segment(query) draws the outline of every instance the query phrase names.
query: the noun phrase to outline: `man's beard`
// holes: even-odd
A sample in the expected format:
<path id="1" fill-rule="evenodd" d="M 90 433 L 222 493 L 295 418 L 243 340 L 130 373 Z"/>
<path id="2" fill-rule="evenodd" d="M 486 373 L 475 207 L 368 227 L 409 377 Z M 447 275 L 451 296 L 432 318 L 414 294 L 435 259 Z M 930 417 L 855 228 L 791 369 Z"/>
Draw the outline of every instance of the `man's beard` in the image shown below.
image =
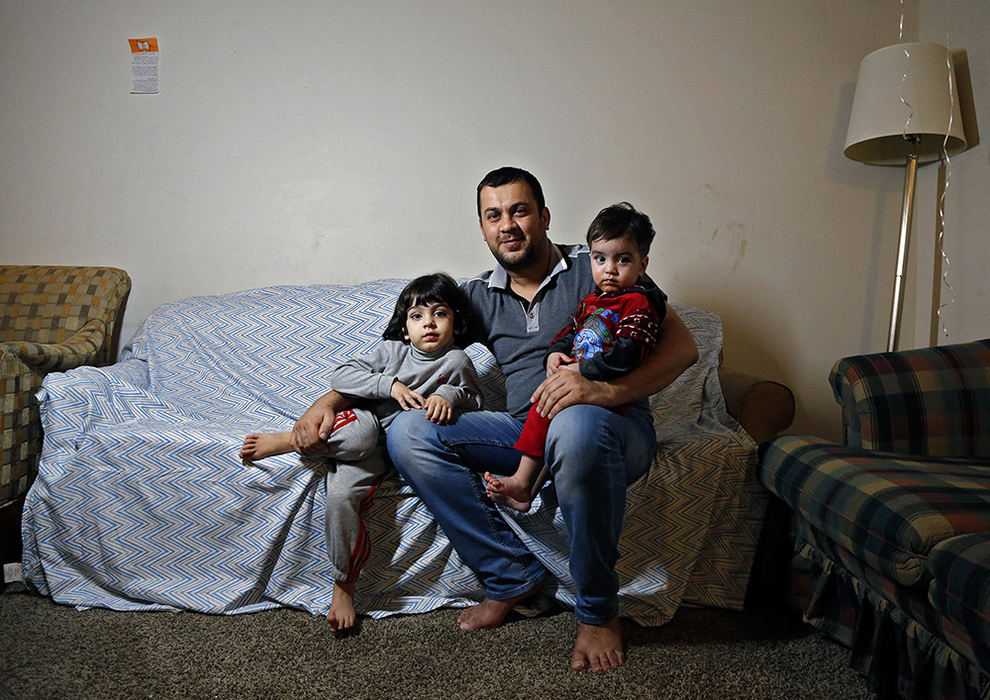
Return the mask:
<path id="1" fill-rule="evenodd" d="M 511 271 L 515 271 L 527 269 L 535 266 L 543 262 L 542 258 L 546 257 L 546 252 L 539 250 L 533 245 L 529 245 L 521 251 L 507 255 L 498 246 L 493 252 L 494 257 L 504 270 Z"/>

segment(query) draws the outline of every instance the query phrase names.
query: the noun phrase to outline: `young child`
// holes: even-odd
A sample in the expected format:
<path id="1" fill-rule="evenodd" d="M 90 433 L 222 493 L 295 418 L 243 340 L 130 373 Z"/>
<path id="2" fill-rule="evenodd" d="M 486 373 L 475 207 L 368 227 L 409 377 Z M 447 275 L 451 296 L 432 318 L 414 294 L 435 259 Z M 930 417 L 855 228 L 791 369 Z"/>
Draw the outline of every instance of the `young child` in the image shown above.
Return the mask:
<path id="1" fill-rule="evenodd" d="M 336 465 L 326 478 L 326 535 L 334 578 L 332 602 L 327 618 L 334 631 L 352 628 L 356 618 L 354 599 L 355 583 L 369 546 L 360 515 L 370 502 L 371 494 L 387 469 L 380 453 L 377 459 L 369 459 L 380 443 L 381 434 L 400 411 L 425 408 L 427 418 L 438 424 L 450 423 L 456 410 L 480 410 L 482 401 L 477 374 L 469 357 L 459 346 L 468 328 L 468 302 L 454 280 L 446 274 L 436 273 L 415 278 L 402 290 L 383 336 L 385 341 L 365 356 L 345 362 L 333 370 L 329 386 L 343 395 L 367 401 L 367 408 L 356 408 L 337 413 L 327 443 Z M 291 432 L 247 435 L 239 455 L 246 462 L 292 451 Z"/>
<path id="2" fill-rule="evenodd" d="M 546 360 L 547 376 L 563 371 L 579 372 L 589 380 L 607 381 L 628 373 L 644 359 L 656 344 L 660 325 L 666 313 L 666 296 L 644 275 L 648 262 L 648 254 L 655 232 L 648 216 L 636 210 L 627 201 L 602 209 L 590 225 L 587 235 L 592 273 L 597 289 L 582 300 L 573 322 L 559 333 L 549 347 Z M 544 451 L 549 420 L 539 414 L 535 403 L 530 410 L 515 448 L 523 452 L 518 469 L 512 476 L 500 479 L 485 472 L 486 493 L 494 502 L 527 512 L 537 491 L 548 476 L 544 467 Z M 629 407 L 619 407 L 618 412 L 628 413 Z"/>

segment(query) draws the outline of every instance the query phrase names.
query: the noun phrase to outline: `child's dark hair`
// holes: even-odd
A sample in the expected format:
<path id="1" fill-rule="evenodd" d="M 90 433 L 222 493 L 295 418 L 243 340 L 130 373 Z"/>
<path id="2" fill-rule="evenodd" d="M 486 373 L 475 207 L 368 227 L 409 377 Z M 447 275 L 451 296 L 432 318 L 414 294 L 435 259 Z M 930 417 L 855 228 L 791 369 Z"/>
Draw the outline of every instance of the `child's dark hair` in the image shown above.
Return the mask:
<path id="1" fill-rule="evenodd" d="M 470 315 L 467 298 L 454 279 L 445 273 L 439 272 L 418 277 L 407 284 L 398 297 L 393 314 L 383 334 L 383 339 L 409 342 L 406 336 L 406 324 L 408 311 L 415 304 L 443 303 L 453 311 L 454 331 L 454 344 L 463 349 L 469 327 Z"/>
<path id="2" fill-rule="evenodd" d="M 651 243 L 655 235 L 655 231 L 649 217 L 645 214 L 638 211 L 628 202 L 622 202 L 607 207 L 601 210 L 590 225 L 587 234 L 587 242 L 589 247 L 593 241 L 606 241 L 626 237 L 631 238 L 635 243 L 641 256 L 646 257 L 649 253 Z"/>

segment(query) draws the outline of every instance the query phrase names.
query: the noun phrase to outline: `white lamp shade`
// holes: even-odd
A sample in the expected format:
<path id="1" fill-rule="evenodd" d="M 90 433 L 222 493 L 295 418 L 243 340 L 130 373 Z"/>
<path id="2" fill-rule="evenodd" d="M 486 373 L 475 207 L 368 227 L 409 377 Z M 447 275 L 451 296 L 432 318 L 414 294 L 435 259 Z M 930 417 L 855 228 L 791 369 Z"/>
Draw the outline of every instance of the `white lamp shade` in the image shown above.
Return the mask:
<path id="1" fill-rule="evenodd" d="M 949 156 L 965 150 L 966 143 L 953 70 L 951 70 L 948 50 L 943 46 L 931 43 L 900 43 L 877 50 L 867 55 L 861 62 L 844 151 L 846 156 L 854 160 L 877 165 L 904 165 L 905 159 L 912 151 L 917 154 L 919 164 L 942 158 L 944 147 Z M 917 137 L 920 141 L 914 146 L 905 136 Z"/>

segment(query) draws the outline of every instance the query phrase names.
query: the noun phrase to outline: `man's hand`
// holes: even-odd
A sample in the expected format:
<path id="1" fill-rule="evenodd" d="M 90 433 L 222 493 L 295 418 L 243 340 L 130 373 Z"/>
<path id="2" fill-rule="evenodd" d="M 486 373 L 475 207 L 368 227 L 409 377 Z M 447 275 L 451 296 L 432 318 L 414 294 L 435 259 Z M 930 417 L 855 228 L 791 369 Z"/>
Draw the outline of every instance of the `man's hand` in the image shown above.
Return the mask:
<path id="1" fill-rule="evenodd" d="M 294 425 L 291 432 L 290 441 L 293 450 L 304 456 L 326 455 L 329 450 L 326 441 L 333 428 L 336 413 L 349 407 L 351 402 L 335 391 L 331 391 L 316 400 L 313 404 Z"/>
<path id="2" fill-rule="evenodd" d="M 589 404 L 610 407 L 618 405 L 614 400 L 612 388 L 608 383 L 588 380 L 577 371 L 560 371 L 548 377 L 539 385 L 531 398 L 531 402 L 538 404 L 538 413 L 551 419 L 563 409 L 576 404 Z M 576 363 L 566 368 L 577 367 Z"/>

